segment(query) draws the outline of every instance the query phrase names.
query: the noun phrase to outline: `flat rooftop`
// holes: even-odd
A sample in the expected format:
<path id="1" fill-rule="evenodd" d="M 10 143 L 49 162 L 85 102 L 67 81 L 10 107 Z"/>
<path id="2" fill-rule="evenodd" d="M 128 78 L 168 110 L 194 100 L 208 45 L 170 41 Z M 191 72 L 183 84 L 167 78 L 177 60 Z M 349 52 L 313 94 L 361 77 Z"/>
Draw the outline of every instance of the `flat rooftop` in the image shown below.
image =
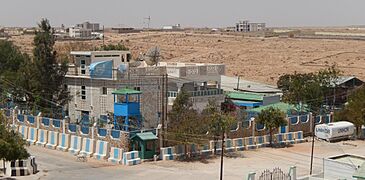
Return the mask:
<path id="1" fill-rule="evenodd" d="M 73 55 L 89 55 L 89 56 L 93 54 L 117 54 L 124 53 L 128 53 L 131 51 L 71 51 L 70 54 Z"/>
<path id="2" fill-rule="evenodd" d="M 223 64 L 218 64 L 202 63 L 189 63 L 173 62 L 160 62 L 159 61 L 158 66 L 174 67 L 185 67 L 198 66 L 202 66 L 217 65 L 225 65 Z"/>

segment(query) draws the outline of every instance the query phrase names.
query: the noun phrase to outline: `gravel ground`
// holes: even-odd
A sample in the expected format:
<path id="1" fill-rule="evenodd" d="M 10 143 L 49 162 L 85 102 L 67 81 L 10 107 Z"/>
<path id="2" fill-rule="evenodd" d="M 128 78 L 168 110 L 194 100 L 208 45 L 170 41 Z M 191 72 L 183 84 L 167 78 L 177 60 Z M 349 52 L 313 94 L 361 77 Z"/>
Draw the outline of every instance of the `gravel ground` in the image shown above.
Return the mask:
<path id="1" fill-rule="evenodd" d="M 127 167 L 122 165 L 111 165 L 110 163 L 98 161 L 91 159 L 86 162 L 78 162 L 75 157 L 68 153 L 32 146 L 28 148 L 30 153 L 35 156 L 40 172 L 31 176 L 16 178 L 19 179 L 111 179 L 127 179 L 134 180 L 147 178 L 152 180 L 171 179 L 178 180 L 189 179 L 210 180 L 219 178 L 220 158 L 213 158 L 203 162 L 184 162 L 168 161 L 146 162 L 136 166 Z M 285 173 L 293 165 L 297 167 L 297 172 L 298 176 L 303 176 L 309 173 L 311 143 L 307 143 L 297 144 L 292 147 L 275 149 L 267 148 L 242 152 L 235 158 L 230 158 L 226 157 L 224 160 L 224 179 L 234 180 L 245 179 L 250 171 L 258 174 L 266 169 L 272 169 L 279 166 Z M 349 153 L 365 156 L 365 141 L 351 141 L 345 142 L 353 145 L 344 144 L 341 142 L 336 143 L 318 142 L 317 140 L 315 148 L 314 174 L 322 171 L 322 160 L 327 157 L 340 154 Z"/>

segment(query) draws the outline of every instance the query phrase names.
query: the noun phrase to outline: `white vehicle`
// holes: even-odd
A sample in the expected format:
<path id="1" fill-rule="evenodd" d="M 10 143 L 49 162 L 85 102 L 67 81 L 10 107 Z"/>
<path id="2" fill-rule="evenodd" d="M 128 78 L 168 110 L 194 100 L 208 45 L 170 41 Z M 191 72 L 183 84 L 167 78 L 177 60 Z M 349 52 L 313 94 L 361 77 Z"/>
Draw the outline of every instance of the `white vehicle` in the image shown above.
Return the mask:
<path id="1" fill-rule="evenodd" d="M 355 131 L 355 128 L 353 124 L 349 122 L 345 121 L 339 121 L 341 122 L 337 122 L 326 124 L 320 124 L 315 126 L 315 136 L 320 139 L 323 139 L 330 142 L 330 141 L 335 140 L 343 139 L 347 139 L 353 136 Z"/>

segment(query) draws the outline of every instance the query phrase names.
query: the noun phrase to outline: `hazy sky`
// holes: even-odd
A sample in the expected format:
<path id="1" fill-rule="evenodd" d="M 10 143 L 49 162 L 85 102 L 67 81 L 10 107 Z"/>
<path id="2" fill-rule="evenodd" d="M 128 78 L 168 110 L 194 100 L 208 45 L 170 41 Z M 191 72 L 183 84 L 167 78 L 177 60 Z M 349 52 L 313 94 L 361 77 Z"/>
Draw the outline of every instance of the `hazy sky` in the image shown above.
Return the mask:
<path id="1" fill-rule="evenodd" d="M 98 22 L 108 27 L 122 25 L 126 26 L 139 27 L 147 26 L 144 17 L 151 16 L 151 27 L 160 27 L 164 25 L 180 23 L 184 27 L 190 26 L 199 27 L 216 27 L 233 26 L 236 21 L 243 19 L 248 19 L 254 22 L 266 22 L 268 26 L 329 26 L 360 25 L 365 24 L 365 0 L 177 0 L 87 0 L 1 0 L 0 5 L 0 26 L 35 26 L 37 22 L 43 17 L 48 18 L 53 26 L 60 26 L 61 24 L 70 25 L 85 21 Z"/>

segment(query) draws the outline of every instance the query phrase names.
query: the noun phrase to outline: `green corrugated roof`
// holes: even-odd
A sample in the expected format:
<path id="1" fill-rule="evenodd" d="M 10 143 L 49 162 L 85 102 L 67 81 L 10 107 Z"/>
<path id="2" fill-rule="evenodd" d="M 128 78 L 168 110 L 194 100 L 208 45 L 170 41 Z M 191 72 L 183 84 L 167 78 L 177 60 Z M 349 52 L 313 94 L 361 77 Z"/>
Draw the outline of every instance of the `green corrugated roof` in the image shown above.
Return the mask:
<path id="1" fill-rule="evenodd" d="M 119 89 L 115 91 L 112 92 L 112 94 L 120 95 L 133 94 L 140 94 L 143 92 L 132 89 L 126 88 L 122 88 L 124 89 Z"/>
<path id="2" fill-rule="evenodd" d="M 229 92 L 227 95 L 228 98 L 240 100 L 258 101 L 263 101 L 263 97 L 266 95 L 253 93 L 241 92 Z"/>
<path id="3" fill-rule="evenodd" d="M 134 139 L 135 137 L 139 137 L 141 140 L 145 141 L 148 140 L 157 140 L 158 138 L 151 132 L 145 132 L 143 133 L 138 133 L 134 136 L 131 138 Z"/>
<path id="4" fill-rule="evenodd" d="M 263 106 L 249 110 L 249 111 L 254 112 L 260 113 L 263 110 L 270 107 L 277 108 L 285 113 L 286 113 L 291 110 L 295 109 L 296 108 L 292 105 L 286 103 L 280 102 L 278 103 L 272 104 L 264 106 Z"/>

